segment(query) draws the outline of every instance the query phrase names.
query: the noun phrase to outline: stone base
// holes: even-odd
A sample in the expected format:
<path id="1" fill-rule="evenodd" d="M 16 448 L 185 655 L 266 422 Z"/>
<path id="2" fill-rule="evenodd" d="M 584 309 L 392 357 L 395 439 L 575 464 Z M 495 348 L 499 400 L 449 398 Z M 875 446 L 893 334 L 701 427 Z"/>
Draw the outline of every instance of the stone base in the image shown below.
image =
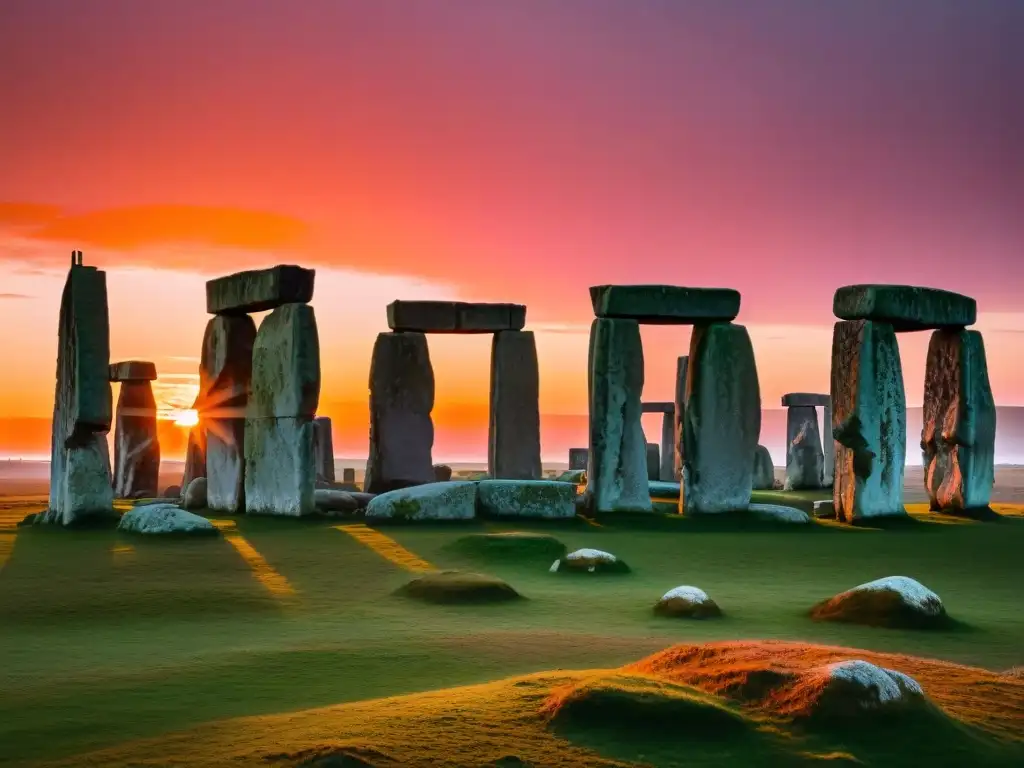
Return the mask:
<path id="1" fill-rule="evenodd" d="M 244 487 L 246 513 L 297 517 L 314 513 L 315 474 L 313 460 L 313 427 L 311 419 L 305 417 L 269 419 L 246 419 L 244 440 L 245 448 Z"/>
<path id="2" fill-rule="evenodd" d="M 207 507 L 213 511 L 228 513 L 240 513 L 245 511 L 244 456 L 244 443 L 245 421 L 240 419 L 211 420 L 208 422 L 206 463 L 207 475 Z"/>
<path id="3" fill-rule="evenodd" d="M 57 485 L 51 486 L 49 508 L 36 517 L 36 522 L 69 526 L 81 524 L 91 518 L 101 518 L 113 515 L 113 492 L 106 434 L 96 434 L 88 437 L 82 445 L 60 451 L 51 475 Z"/>

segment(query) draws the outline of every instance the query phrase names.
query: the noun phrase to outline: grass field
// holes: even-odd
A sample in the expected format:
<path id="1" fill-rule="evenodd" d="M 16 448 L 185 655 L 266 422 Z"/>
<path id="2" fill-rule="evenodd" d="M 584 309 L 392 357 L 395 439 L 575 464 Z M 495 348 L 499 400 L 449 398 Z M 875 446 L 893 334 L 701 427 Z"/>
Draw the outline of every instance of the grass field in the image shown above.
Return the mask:
<path id="1" fill-rule="evenodd" d="M 508 766 L 561 745 L 558 765 L 596 765 L 595 748 L 608 759 L 672 766 L 679 747 L 614 740 L 565 728 L 539 730 L 532 714 L 551 690 L 581 678 L 573 670 L 616 668 L 677 643 L 738 639 L 795 640 L 940 659 L 998 671 L 1024 664 L 1024 613 L 1020 597 L 1024 519 L 1011 516 L 999 523 L 976 523 L 918 513 L 914 523 L 883 531 L 830 525 L 735 528 L 734 522 L 693 523 L 680 518 L 622 516 L 549 525 L 475 524 L 374 529 L 337 522 L 249 518 L 217 519 L 224 536 L 209 539 L 152 541 L 110 532 L 13 527 L 26 513 L 41 508 L 40 499 L 7 497 L 0 505 L 0 765 L 27 765 L 68 758 L 71 765 L 246 765 L 232 749 L 265 747 L 261 764 L 296 765 L 316 754 L 314 747 L 347 739 L 367 750 L 394 742 L 398 734 L 438 750 L 437 736 L 421 733 L 428 723 L 449 722 L 452 749 L 466 749 L 477 740 Z M 939 593 L 962 627 L 950 631 L 916 632 L 816 623 L 805 615 L 815 602 L 863 582 L 896 574 L 914 577 Z M 578 579 L 549 573 L 546 555 L 482 559 L 453 544 L 470 532 L 512 530 L 547 531 L 571 548 L 594 547 L 615 553 L 633 569 L 628 575 Z M 491 605 L 432 605 L 391 594 L 423 567 L 475 570 L 501 577 L 528 599 Z M 665 591 L 682 583 L 702 587 L 723 608 L 724 618 L 702 622 L 655 618 L 650 608 Z M 723 764 L 719 747 L 690 754 L 694 764 Z M 374 700 L 456 686 L 477 687 L 412 699 Z M 758 494 L 758 501 L 788 500 L 805 506 L 812 495 Z M 781 755 L 751 731 L 752 754 Z M 317 707 L 335 707 L 327 713 L 271 717 Z M 390 717 L 386 734 L 362 721 Z M 390 764 L 387 758 L 366 753 L 362 764 Z M 81 754 L 103 748 L 120 750 L 88 759 Z M 281 742 L 277 763 L 263 759 Z M 533 744 L 516 752 L 516 738 Z M 534 674 L 525 682 L 500 680 Z M 494 730 L 480 742 L 480 727 Z"/>

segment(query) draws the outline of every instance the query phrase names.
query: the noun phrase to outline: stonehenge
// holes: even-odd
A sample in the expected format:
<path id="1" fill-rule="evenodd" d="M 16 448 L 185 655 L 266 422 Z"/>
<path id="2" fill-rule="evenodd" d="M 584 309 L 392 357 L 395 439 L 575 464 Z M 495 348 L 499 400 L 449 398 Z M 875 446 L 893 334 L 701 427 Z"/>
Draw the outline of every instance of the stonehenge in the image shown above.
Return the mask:
<path id="1" fill-rule="evenodd" d="M 760 434 L 760 393 L 752 347 L 745 328 L 732 322 L 739 312 L 740 294 L 734 290 L 651 285 L 605 285 L 590 288 L 595 319 L 591 327 L 588 373 L 590 414 L 590 445 L 585 503 L 592 512 L 651 511 L 645 468 L 646 446 L 640 420 L 644 376 L 639 324 L 694 325 L 688 357 L 679 360 L 673 423 L 674 456 L 679 455 L 681 486 L 679 510 L 687 514 L 714 513 L 746 509 L 751 497 L 754 453 Z M 680 380 L 687 382 L 682 394 Z"/>
<path id="2" fill-rule="evenodd" d="M 314 432 L 314 451 L 316 482 L 335 483 L 335 477 L 333 439 L 331 418 L 326 417 L 318 417 L 313 420 Z"/>
<path id="3" fill-rule="evenodd" d="M 669 482 L 676 480 L 675 474 L 676 454 L 677 449 L 675 437 L 676 423 L 676 402 L 650 402 L 642 404 L 641 409 L 643 413 L 662 413 L 662 426 L 659 447 L 660 462 L 657 476 L 648 479 Z"/>
<path id="4" fill-rule="evenodd" d="M 829 487 L 832 474 L 828 466 L 830 460 L 834 463 L 834 451 L 831 438 L 831 401 L 828 395 L 805 393 L 791 393 L 783 396 L 782 405 L 788 409 L 787 417 L 786 490 L 803 490 Z M 818 423 L 817 407 L 823 408 L 826 434 L 824 444 Z"/>
<path id="5" fill-rule="evenodd" d="M 996 419 L 981 334 L 965 328 L 976 321 L 976 300 L 944 290 L 900 285 L 852 285 L 836 290 L 832 310 L 840 320 L 834 327 L 831 372 L 832 425 L 836 447 L 833 501 L 838 519 L 849 522 L 883 516 L 904 516 L 903 488 L 906 441 L 906 403 L 901 362 L 896 333 L 932 330 L 926 366 L 923 427 L 921 440 L 926 486 L 932 511 L 964 512 L 988 506 L 994 475 L 994 447 Z"/>
<path id="6" fill-rule="evenodd" d="M 58 344 L 54 407 L 51 431 L 51 456 L 48 508 L 35 518 L 36 522 L 70 526 L 113 513 L 113 487 L 107 438 L 112 419 L 112 392 L 109 377 L 109 326 L 105 271 L 85 265 L 82 253 L 74 250 L 61 301 L 58 328 Z"/>
<path id="7" fill-rule="evenodd" d="M 142 494 L 155 496 L 158 492 L 160 459 L 161 455 L 157 431 L 157 409 L 151 383 L 157 376 L 155 363 L 142 361 L 126 361 L 109 365 L 109 381 L 121 383 L 114 416 L 115 428 L 114 443 L 113 488 L 115 497 L 128 498 Z"/>
<path id="8" fill-rule="evenodd" d="M 539 370 L 533 333 L 525 330 L 526 307 L 518 304 L 396 300 L 387 306 L 388 332 L 379 334 L 374 346 L 369 374 L 370 442 L 364 486 L 368 492 L 379 493 L 434 481 L 432 456 L 434 429 L 431 413 L 434 403 L 434 380 L 426 334 L 492 334 L 490 398 L 488 437 L 488 476 L 493 479 L 531 480 L 540 478 Z"/>

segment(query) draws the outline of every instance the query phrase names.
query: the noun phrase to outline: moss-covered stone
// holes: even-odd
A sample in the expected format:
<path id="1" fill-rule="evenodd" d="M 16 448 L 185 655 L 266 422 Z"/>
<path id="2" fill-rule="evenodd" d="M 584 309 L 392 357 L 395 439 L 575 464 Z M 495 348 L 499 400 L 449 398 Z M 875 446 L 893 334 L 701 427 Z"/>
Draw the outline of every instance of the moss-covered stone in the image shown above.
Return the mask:
<path id="1" fill-rule="evenodd" d="M 397 590 L 396 594 L 429 602 L 446 604 L 461 603 L 501 602 L 520 599 L 519 593 L 502 579 L 488 575 L 451 570 L 428 573 L 416 578 Z"/>
<path id="2" fill-rule="evenodd" d="M 898 285 L 862 284 L 840 287 L 834 295 L 833 310 L 836 317 L 848 321 L 867 320 L 891 324 L 896 331 L 914 331 L 943 328 L 960 328 L 976 323 L 977 305 L 974 299 L 958 293 L 932 288 Z"/>
<path id="3" fill-rule="evenodd" d="M 575 488 L 569 483 L 541 480 L 484 480 L 479 483 L 477 491 L 477 503 L 479 511 L 484 515 L 497 517 L 564 518 L 575 517 Z"/>
<path id="4" fill-rule="evenodd" d="M 386 492 L 374 497 L 367 505 L 366 520 L 415 521 L 430 520 L 466 520 L 475 518 L 477 483 L 464 481 L 436 482 Z"/>
<path id="5" fill-rule="evenodd" d="M 590 291 L 594 314 L 599 318 L 631 319 L 646 324 L 690 324 L 719 321 L 731 321 L 738 315 L 740 304 L 740 292 L 730 289 L 685 287 L 665 285 L 601 285 L 591 287 Z"/>

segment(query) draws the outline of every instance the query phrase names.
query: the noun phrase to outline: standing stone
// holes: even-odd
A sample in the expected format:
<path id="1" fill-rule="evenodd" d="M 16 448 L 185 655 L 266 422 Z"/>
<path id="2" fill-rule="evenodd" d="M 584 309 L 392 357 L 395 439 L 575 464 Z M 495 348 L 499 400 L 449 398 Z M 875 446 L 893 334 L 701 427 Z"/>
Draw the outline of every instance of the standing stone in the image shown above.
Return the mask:
<path id="1" fill-rule="evenodd" d="M 660 473 L 660 446 L 655 443 L 647 443 L 646 448 L 646 457 L 647 475 L 648 481 L 658 481 Z"/>
<path id="2" fill-rule="evenodd" d="M 994 459 L 996 424 L 996 409 L 989 381 L 984 343 L 980 332 L 968 330 L 940 330 L 934 332 L 930 340 L 926 368 L 923 423 L 921 443 L 925 470 L 925 484 L 933 511 L 959 511 L 984 508 L 989 505 L 994 479 Z"/>
<path id="3" fill-rule="evenodd" d="M 569 465 L 569 470 L 586 470 L 589 458 L 589 449 L 585 448 L 570 448 L 568 461 Z"/>
<path id="4" fill-rule="evenodd" d="M 113 492 L 106 435 L 111 425 L 112 397 L 109 379 L 109 333 L 105 273 L 93 267 L 83 266 L 81 252 L 75 252 L 64 288 L 59 315 L 57 365 L 51 447 L 51 473 L 48 509 L 37 516 L 36 522 L 72 525 L 88 518 L 112 514 Z"/>
<path id="5" fill-rule="evenodd" d="M 652 511 L 647 479 L 646 444 L 641 421 L 641 398 L 644 381 L 644 357 L 638 321 L 633 320 L 597 318 L 592 322 L 588 365 L 589 385 L 590 440 L 585 505 L 594 512 L 631 511 Z"/>
<path id="6" fill-rule="evenodd" d="M 680 512 L 688 514 L 715 513 L 747 509 L 750 502 L 753 482 L 753 457 L 760 436 L 761 406 L 758 376 L 751 342 L 745 326 L 728 323 L 714 323 L 695 327 L 691 339 L 684 430 L 683 474 Z"/>
<path id="7" fill-rule="evenodd" d="M 140 492 L 157 495 L 159 488 L 160 449 L 157 432 L 156 404 L 151 384 L 147 381 L 125 381 L 121 383 L 116 409 L 114 452 L 114 494 L 121 498 L 130 498 Z"/>
<path id="8" fill-rule="evenodd" d="M 787 409 L 787 448 L 785 490 L 801 490 L 821 488 L 823 479 L 823 453 L 819 433 L 816 409 L 812 406 L 793 406 Z"/>
<path id="9" fill-rule="evenodd" d="M 320 382 L 319 339 L 313 308 L 305 304 L 286 304 L 277 308 L 264 319 L 257 333 L 253 349 L 251 386 L 244 429 L 244 498 L 246 513 L 297 516 L 314 514 L 315 473 L 312 420 L 319 402 Z"/>
<path id="10" fill-rule="evenodd" d="M 354 484 L 356 480 L 355 473 L 355 468 L 347 467 L 343 469 L 342 482 L 348 484 Z"/>
<path id="11" fill-rule="evenodd" d="M 823 458 L 823 475 L 822 486 L 829 489 L 834 485 L 835 463 L 835 442 L 833 434 L 833 417 L 831 404 L 823 407 L 823 425 L 822 436 Z"/>
<path id="12" fill-rule="evenodd" d="M 754 490 L 770 490 L 774 488 L 774 467 L 772 458 L 767 448 L 762 445 L 758 445 L 754 453 L 752 486 Z"/>
<path id="13" fill-rule="evenodd" d="M 314 443 L 315 469 L 317 480 L 322 480 L 331 483 L 335 483 L 334 453 L 333 446 L 332 424 L 330 417 L 316 417 L 314 421 Z"/>
<path id="14" fill-rule="evenodd" d="M 207 484 L 207 504 L 213 512 L 238 513 L 245 510 L 244 455 L 245 417 L 251 383 L 253 352 L 257 330 L 249 315 L 213 317 L 208 323 L 204 335 L 200 366 L 200 391 L 198 407 L 206 437 L 205 459 Z"/>
<path id="15" fill-rule="evenodd" d="M 903 500 L 906 428 L 906 405 L 901 362 L 895 333 L 891 324 L 867 320 L 837 322 L 834 327 L 831 370 L 831 396 L 836 454 L 833 498 L 837 519 L 848 522 L 873 517 L 906 515 Z"/>
<path id="16" fill-rule="evenodd" d="M 187 488 L 190 482 L 197 477 L 206 477 L 206 451 L 207 443 L 205 426 L 201 418 L 199 423 L 189 429 L 183 475 L 181 485 L 182 489 Z"/>
<path id="17" fill-rule="evenodd" d="M 689 356 L 679 356 L 677 362 L 675 389 L 674 433 L 673 442 L 674 446 L 673 457 L 673 480 L 681 483 L 683 462 L 684 442 L 684 432 L 686 397 Z"/>
<path id="18" fill-rule="evenodd" d="M 675 442 L 675 416 L 674 412 L 662 414 L 662 424 L 661 437 L 659 446 L 660 458 L 659 475 L 658 479 L 665 482 L 674 482 Z"/>
<path id="19" fill-rule="evenodd" d="M 491 357 L 488 456 L 488 474 L 493 479 L 531 480 L 541 478 L 539 395 L 539 368 L 534 334 L 530 331 L 508 330 L 493 334 Z"/>
<path id="20" fill-rule="evenodd" d="M 431 417 L 435 391 L 434 378 L 425 334 L 417 332 L 379 333 L 374 346 L 369 377 L 370 428 L 369 435 L 369 453 L 363 490 L 373 494 L 435 481 L 431 455 L 435 429 Z"/>

